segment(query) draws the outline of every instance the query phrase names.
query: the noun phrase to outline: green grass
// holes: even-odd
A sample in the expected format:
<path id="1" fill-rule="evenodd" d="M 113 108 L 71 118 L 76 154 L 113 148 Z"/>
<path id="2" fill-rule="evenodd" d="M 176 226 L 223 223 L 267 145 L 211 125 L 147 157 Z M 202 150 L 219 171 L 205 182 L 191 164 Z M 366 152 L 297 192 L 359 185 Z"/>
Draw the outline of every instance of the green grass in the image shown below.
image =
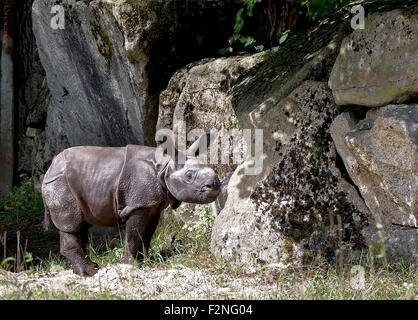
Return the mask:
<path id="1" fill-rule="evenodd" d="M 58 252 L 59 238 L 57 230 L 52 230 L 47 232 L 43 231 L 42 226 L 44 211 L 42 197 L 40 193 L 33 188 L 27 176 L 21 175 L 22 185 L 10 188 L 10 192 L 7 197 L 0 198 L 0 264 L 6 259 L 13 260 L 5 266 L 16 270 L 17 236 L 17 232 L 20 231 L 20 249 L 22 258 L 26 254 L 32 256 L 32 259 L 27 259 L 26 268 L 30 265 L 38 263 L 48 257 L 51 249 L 54 252 Z M 6 254 L 3 253 L 6 241 Z"/>

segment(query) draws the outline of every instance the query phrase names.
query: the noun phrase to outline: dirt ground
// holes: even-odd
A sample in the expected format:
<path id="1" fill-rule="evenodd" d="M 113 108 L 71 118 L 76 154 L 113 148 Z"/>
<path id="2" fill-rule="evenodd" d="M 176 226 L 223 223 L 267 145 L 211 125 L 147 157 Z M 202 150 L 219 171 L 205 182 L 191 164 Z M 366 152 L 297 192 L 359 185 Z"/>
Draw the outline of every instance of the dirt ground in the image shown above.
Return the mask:
<path id="1" fill-rule="evenodd" d="M 44 296 L 45 298 L 52 293 L 56 295 L 60 293 L 76 297 L 77 293 L 82 294 L 81 299 L 85 296 L 93 297 L 105 293 L 109 296 L 119 297 L 125 299 L 266 299 L 273 298 L 277 289 L 274 280 L 270 283 L 264 279 L 261 283 L 258 276 L 259 272 L 255 270 L 246 276 L 233 277 L 222 274 L 216 274 L 206 270 L 194 269 L 180 265 L 164 269 L 154 268 L 143 269 L 127 264 L 109 265 L 101 269 L 92 277 L 81 277 L 73 274 L 72 270 L 63 270 L 59 271 L 30 273 L 25 272 L 17 273 L 7 273 L 0 270 L 0 298 L 17 291 L 36 292 L 36 296 Z"/>

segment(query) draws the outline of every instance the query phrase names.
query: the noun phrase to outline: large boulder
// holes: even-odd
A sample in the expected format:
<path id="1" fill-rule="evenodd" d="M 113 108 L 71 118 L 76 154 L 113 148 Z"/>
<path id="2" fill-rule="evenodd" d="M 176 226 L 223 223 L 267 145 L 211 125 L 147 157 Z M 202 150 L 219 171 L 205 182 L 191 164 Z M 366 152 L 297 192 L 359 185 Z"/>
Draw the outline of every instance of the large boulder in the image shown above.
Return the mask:
<path id="1" fill-rule="evenodd" d="M 340 115 L 334 120 L 331 130 L 337 149 L 342 158 L 351 178 L 358 187 L 365 202 L 373 214 L 375 220 L 384 225 L 384 221 L 394 224 L 412 227 L 418 227 L 418 114 L 418 105 L 390 105 L 379 109 L 369 111 L 364 119 L 360 120 L 356 119 L 353 113 L 346 112 Z"/>
<path id="2" fill-rule="evenodd" d="M 371 107 L 382 106 L 392 103 L 402 103 L 418 97 L 418 6 L 409 5 L 411 7 L 384 12 L 376 12 L 367 17 L 364 30 L 360 29 L 356 30 L 345 39 L 341 47 L 341 51 L 334 65 L 329 81 L 329 85 L 333 92 L 335 100 L 338 105 L 358 105 Z"/>
<path id="3" fill-rule="evenodd" d="M 386 239 L 388 252 L 391 256 L 418 259 L 418 200 L 418 105 L 391 105 L 375 110 L 370 110 L 364 119 L 358 119 L 353 112 L 346 112 L 338 116 L 334 121 L 330 130 L 338 151 L 343 160 L 351 178 L 357 186 L 361 195 L 371 212 L 372 229 L 368 230 L 366 234 L 371 244 L 379 241 L 382 234 Z"/>
<path id="4" fill-rule="evenodd" d="M 203 132 L 217 133 L 216 141 L 211 146 L 208 155 L 208 162 L 216 143 L 218 147 L 217 154 L 219 161 L 222 156 L 221 149 L 225 146 L 221 144 L 222 139 L 228 143 L 233 139 L 233 134 L 239 132 L 239 123 L 232 105 L 229 93 L 230 89 L 245 73 L 261 64 L 269 55 L 263 52 L 258 54 L 216 59 L 205 59 L 188 65 L 176 72 L 170 80 L 167 88 L 161 93 L 159 101 L 159 114 L 157 126 L 157 130 L 164 129 L 172 130 L 178 143 L 181 138 L 187 146 L 194 141 L 187 141 L 187 134 L 196 130 Z M 228 158 L 222 163 L 218 161 L 212 164 L 222 182 L 220 194 L 216 201 L 208 205 L 213 215 L 219 214 L 225 204 L 227 196 L 227 184 L 232 173 L 238 165 L 228 151 Z M 175 218 L 184 222 L 194 218 L 195 205 L 183 203 L 180 208 L 173 213 Z M 237 149 L 242 150 L 244 146 L 244 140 L 237 134 L 239 143 Z M 194 140 L 197 137 L 189 137 Z"/>
<path id="5" fill-rule="evenodd" d="M 370 212 L 369 221 L 369 226 L 365 231 L 365 236 L 369 245 L 376 243 L 384 244 L 388 255 L 395 259 L 418 260 L 418 230 L 417 226 L 418 208 L 418 105 L 389 105 L 385 107 L 368 111 L 365 118 L 359 117 L 357 112 L 344 112 L 335 119 L 331 127 L 331 134 L 337 149 L 352 180 L 356 185 Z"/>
<path id="6" fill-rule="evenodd" d="M 95 1 L 88 3 L 84 1 L 63 3 L 66 24 L 63 30 L 51 27 L 51 9 L 56 1 L 38 0 L 33 3 L 33 27 L 41 61 L 45 69 L 49 88 L 52 95 L 52 104 L 48 113 L 47 124 L 47 138 L 54 151 L 58 152 L 65 148 L 76 145 L 101 145 L 118 146 L 130 143 L 143 144 L 145 140 L 143 128 L 145 89 L 143 85 L 144 77 L 140 70 L 128 61 L 124 46 L 124 37 L 112 13 L 101 3 Z"/>
<path id="7" fill-rule="evenodd" d="M 367 209 L 359 198 L 354 187 L 345 181 L 337 165 L 336 154 L 329 131 L 330 124 L 338 112 L 326 83 L 307 81 L 259 118 L 259 123 L 263 123 L 265 159 L 263 173 L 255 177 L 243 174 L 246 162 L 239 166 L 232 176 L 228 188 L 228 197 L 224 208 L 215 220 L 213 227 L 211 247 L 214 253 L 243 263 L 260 262 L 269 263 L 280 262 L 295 265 L 308 264 L 326 259 L 335 259 L 335 252 L 345 244 L 358 249 L 364 245 L 364 239 L 361 233 L 362 228 L 367 224 Z M 341 236 L 335 232 L 340 219 Z"/>

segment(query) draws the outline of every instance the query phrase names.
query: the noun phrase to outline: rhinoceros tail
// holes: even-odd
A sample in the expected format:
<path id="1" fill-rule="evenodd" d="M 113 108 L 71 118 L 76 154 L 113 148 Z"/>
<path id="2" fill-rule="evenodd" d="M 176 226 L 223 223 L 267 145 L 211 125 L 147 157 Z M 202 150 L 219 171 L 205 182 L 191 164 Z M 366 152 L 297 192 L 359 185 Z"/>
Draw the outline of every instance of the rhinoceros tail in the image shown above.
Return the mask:
<path id="1" fill-rule="evenodd" d="M 44 209 L 45 207 L 44 215 L 43 228 L 46 232 L 47 231 L 51 229 L 53 225 L 49 209 L 45 203 L 45 200 L 44 202 Z"/>

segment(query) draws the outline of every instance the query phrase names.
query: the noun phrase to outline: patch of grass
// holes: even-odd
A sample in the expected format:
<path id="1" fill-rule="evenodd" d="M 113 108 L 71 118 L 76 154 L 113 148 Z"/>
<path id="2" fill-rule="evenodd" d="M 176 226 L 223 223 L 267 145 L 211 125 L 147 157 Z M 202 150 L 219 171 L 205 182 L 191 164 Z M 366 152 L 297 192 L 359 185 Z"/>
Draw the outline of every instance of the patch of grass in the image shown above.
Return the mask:
<path id="1" fill-rule="evenodd" d="M 301 270 L 289 269 L 280 274 L 277 280 L 278 290 L 275 299 L 304 299 L 327 300 L 371 300 L 375 299 L 384 300 L 388 299 L 392 300 L 403 299 L 418 299 L 418 294 L 417 289 L 418 279 L 415 267 L 412 266 L 408 268 L 409 271 L 406 279 L 404 272 L 397 270 L 391 270 L 379 269 L 379 271 L 374 273 L 365 265 L 364 287 L 356 288 L 352 283 L 353 277 L 348 268 L 346 273 L 342 275 L 338 274 L 337 269 L 330 266 L 324 269 L 320 268 L 311 270 Z"/>
<path id="2" fill-rule="evenodd" d="M 197 219 L 184 223 L 174 217 L 169 209 L 164 213 L 165 217 L 161 219 L 156 231 L 151 241 L 151 245 L 147 255 L 144 258 L 139 267 L 144 268 L 166 268 L 178 264 L 182 264 L 186 266 L 203 268 L 213 265 L 213 257 L 209 249 L 210 238 L 212 229 L 213 219 L 212 213 L 205 206 L 197 206 L 193 213 Z M 90 240 L 87 249 L 87 254 L 92 261 L 96 263 L 101 267 L 111 264 L 121 263 L 125 252 L 125 241 L 124 236 L 121 232 L 119 240 L 110 242 L 106 241 L 104 244 L 92 246 Z M 50 255 L 46 258 L 40 259 L 37 265 L 32 267 L 29 272 L 47 271 L 45 272 L 71 269 L 71 265 L 62 255 Z"/>
<path id="3" fill-rule="evenodd" d="M 12 229 L 18 225 L 21 230 L 27 228 L 32 225 L 33 221 L 38 222 L 42 219 L 44 210 L 43 207 L 42 197 L 40 193 L 33 189 L 30 182 L 27 177 L 23 175 L 23 182 L 21 186 L 17 187 L 11 187 L 9 195 L 0 199 L 0 210 L 1 228 L 6 230 L 8 229 Z"/>
<path id="4" fill-rule="evenodd" d="M 212 231 L 213 217 L 212 213 L 206 207 L 197 205 L 192 215 L 198 219 L 193 219 L 186 223 L 184 223 L 174 218 L 170 210 L 166 210 L 164 219 L 162 219 L 151 241 L 151 245 L 148 255 L 144 261 L 144 264 L 150 267 L 157 266 L 171 266 L 177 264 L 182 264 L 189 267 L 197 267 L 202 268 L 211 263 L 212 259 L 209 247 L 211 233 Z M 188 208 L 179 214 L 187 214 Z"/>
<path id="5" fill-rule="evenodd" d="M 51 250 L 58 253 L 59 236 L 57 231 L 53 230 L 46 232 L 42 229 L 42 224 L 44 212 L 42 197 L 40 193 L 33 188 L 29 179 L 26 175 L 21 175 L 21 185 L 10 188 L 10 193 L 5 197 L 0 198 L 0 262 L 8 258 L 16 259 L 17 255 L 17 233 L 20 232 L 20 245 L 22 257 L 26 254 L 32 256 L 31 263 L 36 264 L 42 259 L 49 256 Z M 10 267 L 10 263 L 2 266 Z"/>

